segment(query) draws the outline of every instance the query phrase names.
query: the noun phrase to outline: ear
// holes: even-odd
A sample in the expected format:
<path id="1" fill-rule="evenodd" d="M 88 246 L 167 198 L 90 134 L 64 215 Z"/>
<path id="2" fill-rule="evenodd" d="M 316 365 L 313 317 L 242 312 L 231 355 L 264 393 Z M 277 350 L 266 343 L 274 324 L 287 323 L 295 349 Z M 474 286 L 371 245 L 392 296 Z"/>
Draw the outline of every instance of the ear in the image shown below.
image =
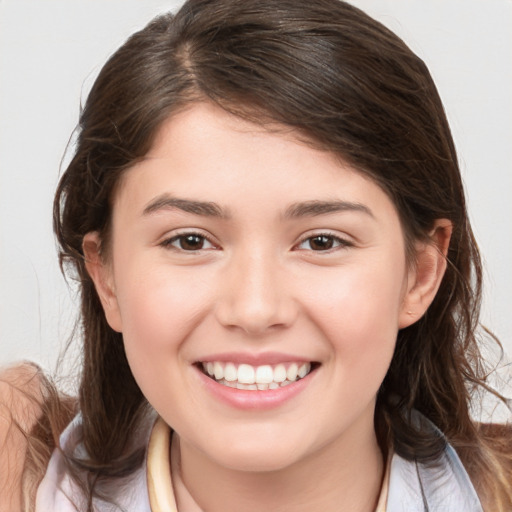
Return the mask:
<path id="1" fill-rule="evenodd" d="M 85 258 L 85 265 L 88 273 L 92 280 L 104 310 L 107 321 L 111 328 L 118 332 L 122 332 L 122 325 L 119 307 L 116 295 L 111 264 L 105 261 L 101 253 L 101 241 L 98 232 L 89 232 L 84 237 L 82 245 Z"/>
<path id="2" fill-rule="evenodd" d="M 453 227 L 451 221 L 444 219 L 437 219 L 430 233 L 428 240 L 419 242 L 416 246 L 415 262 L 411 266 L 408 276 L 407 287 L 399 318 L 399 329 L 403 328 L 413 324 L 422 317 L 434 299 L 440 285 L 446 269 L 447 263 L 446 259 Z"/>

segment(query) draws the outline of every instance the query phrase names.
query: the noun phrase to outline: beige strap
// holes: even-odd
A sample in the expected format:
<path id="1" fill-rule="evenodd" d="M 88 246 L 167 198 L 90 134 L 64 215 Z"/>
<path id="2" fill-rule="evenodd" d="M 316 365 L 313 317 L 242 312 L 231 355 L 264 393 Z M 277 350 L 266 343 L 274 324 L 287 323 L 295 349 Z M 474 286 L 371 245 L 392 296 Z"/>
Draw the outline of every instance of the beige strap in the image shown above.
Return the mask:
<path id="1" fill-rule="evenodd" d="M 149 499 L 152 512 L 178 512 L 172 485 L 172 479 L 169 459 L 170 437 L 170 427 L 160 418 L 158 418 L 153 428 L 149 443 L 147 461 L 147 478 Z"/>
<path id="2" fill-rule="evenodd" d="M 386 512 L 387 505 L 390 476 L 391 467 L 392 453 L 391 448 L 388 452 L 385 471 L 383 479 L 380 493 L 379 498 L 375 512 Z"/>

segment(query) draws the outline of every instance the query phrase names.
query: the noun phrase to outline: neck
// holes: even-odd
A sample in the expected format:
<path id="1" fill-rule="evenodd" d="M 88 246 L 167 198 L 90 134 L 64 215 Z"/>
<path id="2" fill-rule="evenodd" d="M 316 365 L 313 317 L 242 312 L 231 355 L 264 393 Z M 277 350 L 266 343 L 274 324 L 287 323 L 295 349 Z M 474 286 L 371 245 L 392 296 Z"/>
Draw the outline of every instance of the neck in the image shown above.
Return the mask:
<path id="1" fill-rule="evenodd" d="M 373 428 L 361 435 L 361 430 L 355 435 L 348 434 L 328 444 L 314 454 L 285 468 L 273 471 L 261 472 L 239 471 L 221 466 L 176 436 L 173 442 L 173 452 L 179 456 L 172 465 L 178 509 L 190 511 L 227 512 L 271 510 L 277 512 L 293 510 L 297 512 L 320 510 L 327 512 L 343 510 L 353 512 L 374 512 L 381 488 L 384 466 L 382 457 Z"/>

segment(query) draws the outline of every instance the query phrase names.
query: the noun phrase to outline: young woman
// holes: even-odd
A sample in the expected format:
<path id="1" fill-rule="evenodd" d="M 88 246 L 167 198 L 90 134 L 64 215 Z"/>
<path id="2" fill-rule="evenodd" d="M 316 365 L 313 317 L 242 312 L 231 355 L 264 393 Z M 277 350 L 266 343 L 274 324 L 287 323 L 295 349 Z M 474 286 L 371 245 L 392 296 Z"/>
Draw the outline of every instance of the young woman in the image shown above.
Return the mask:
<path id="1" fill-rule="evenodd" d="M 337 0 L 191 0 L 175 15 L 161 16 L 130 38 L 105 65 L 94 85 L 81 116 L 76 152 L 57 189 L 54 218 L 63 267 L 81 283 L 83 364 L 78 402 L 61 398 L 43 377 L 26 367 L 11 379 L 28 402 L 3 398 L 28 440 L 16 433 L 9 452 L 28 443 L 27 458 L 7 464 L 12 482 L 5 499 L 15 500 L 21 486 L 25 510 L 228 511 L 276 510 L 431 511 L 507 511 L 512 507 L 509 430 L 473 423 L 468 408 L 475 389 L 486 386 L 484 368 L 475 339 L 480 297 L 481 263 L 468 220 L 456 155 L 441 102 L 426 66 L 392 33 L 354 7 Z"/>

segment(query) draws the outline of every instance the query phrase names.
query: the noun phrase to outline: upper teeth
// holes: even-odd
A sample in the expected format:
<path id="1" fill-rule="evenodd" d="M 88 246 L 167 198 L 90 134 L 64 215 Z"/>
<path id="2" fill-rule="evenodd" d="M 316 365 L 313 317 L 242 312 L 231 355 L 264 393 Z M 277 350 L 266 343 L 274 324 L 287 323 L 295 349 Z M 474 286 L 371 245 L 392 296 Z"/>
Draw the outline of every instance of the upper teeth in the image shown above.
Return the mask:
<path id="1" fill-rule="evenodd" d="M 237 365 L 230 362 L 226 363 L 217 361 L 204 363 L 202 365 L 206 373 L 216 380 L 227 385 L 233 384 L 248 385 L 255 385 L 253 389 L 271 389 L 288 384 L 306 376 L 311 370 L 311 365 L 309 362 L 305 363 L 292 363 L 288 365 L 280 364 L 274 366 L 268 365 L 254 366 L 247 364 L 241 364 Z"/>

